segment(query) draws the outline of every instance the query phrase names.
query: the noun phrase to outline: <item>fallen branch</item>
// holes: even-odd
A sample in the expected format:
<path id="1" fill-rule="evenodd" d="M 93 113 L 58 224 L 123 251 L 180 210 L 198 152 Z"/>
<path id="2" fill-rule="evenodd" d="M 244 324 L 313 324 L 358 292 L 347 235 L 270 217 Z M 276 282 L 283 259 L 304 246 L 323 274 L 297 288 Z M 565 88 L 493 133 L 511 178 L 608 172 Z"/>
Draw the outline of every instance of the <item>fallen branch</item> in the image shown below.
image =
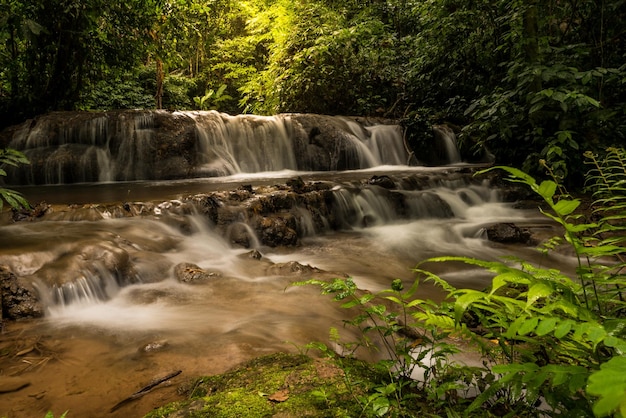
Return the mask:
<path id="1" fill-rule="evenodd" d="M 131 401 L 139 398 L 150 392 L 153 388 L 166 381 L 182 373 L 182 370 L 178 370 L 167 375 L 161 378 L 156 379 L 149 384 L 133 394 L 121 401 L 111 408 L 110 413 L 111 413 L 118 409 L 122 406 Z"/>

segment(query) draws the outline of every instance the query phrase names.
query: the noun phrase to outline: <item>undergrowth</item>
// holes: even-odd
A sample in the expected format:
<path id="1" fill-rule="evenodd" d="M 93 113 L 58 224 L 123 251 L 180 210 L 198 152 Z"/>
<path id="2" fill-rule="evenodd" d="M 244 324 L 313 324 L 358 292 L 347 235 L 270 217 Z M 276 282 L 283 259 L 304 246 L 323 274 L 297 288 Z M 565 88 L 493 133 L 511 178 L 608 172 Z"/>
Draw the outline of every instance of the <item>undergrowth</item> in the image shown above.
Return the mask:
<path id="1" fill-rule="evenodd" d="M 308 280 L 294 285 L 316 285 L 345 307 L 358 313 L 345 324 L 361 331 L 357 341 L 343 341 L 337 329 L 331 329 L 332 348 L 322 343 L 312 343 L 307 347 L 319 349 L 344 368 L 347 388 L 366 387 L 366 392 L 353 390 L 355 401 L 361 406 L 361 416 L 552 416 L 626 416 L 626 305 L 624 300 L 626 257 L 626 150 L 611 148 L 602 156 L 585 153 L 590 169 L 586 176 L 586 187 L 593 197 L 590 216 L 584 216 L 580 199 L 572 197 L 556 179 L 539 182 L 524 172 L 510 167 L 495 167 L 482 171 L 505 170 L 510 181 L 525 184 L 545 202 L 543 213 L 562 227 L 563 235 L 549 239 L 538 251 L 549 252 L 558 244 L 566 244 L 574 251 L 576 263 L 575 274 L 538 266 L 517 258 L 495 261 L 453 256 L 430 258 L 414 268 L 417 279 L 406 291 L 399 280 L 393 282 L 390 289 L 374 294 L 360 291 L 351 278 L 330 281 Z M 462 262 L 492 272 L 491 284 L 486 290 L 458 289 L 421 266 L 426 262 Z M 344 360 L 364 348 L 380 348 L 384 359 L 371 366 L 383 372 L 384 379 L 372 382 L 354 381 Z M 451 355 L 459 351 L 459 339 L 477 350 L 482 360 L 482 367 L 471 367 L 456 363 Z M 425 280 L 435 282 L 448 295 L 442 304 L 415 297 L 420 282 Z"/>

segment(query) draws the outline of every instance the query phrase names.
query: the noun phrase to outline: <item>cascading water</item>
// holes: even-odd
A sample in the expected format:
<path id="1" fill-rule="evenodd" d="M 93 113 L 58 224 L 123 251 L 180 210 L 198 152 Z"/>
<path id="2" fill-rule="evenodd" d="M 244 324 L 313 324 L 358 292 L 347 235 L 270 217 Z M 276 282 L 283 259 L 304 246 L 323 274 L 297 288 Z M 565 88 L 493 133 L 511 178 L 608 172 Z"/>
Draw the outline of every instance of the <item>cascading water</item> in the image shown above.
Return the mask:
<path id="1" fill-rule="evenodd" d="M 289 287 L 293 281 L 351 275 L 361 288 L 373 291 L 388 287 L 392 278 L 413 281 L 412 266 L 434 255 L 464 255 L 495 259 L 509 253 L 512 247 L 494 245 L 483 238 L 483 228 L 498 222 L 538 223 L 535 212 L 518 210 L 501 200 L 489 181 L 474 178 L 472 167 L 436 168 L 406 167 L 408 156 L 399 126 L 368 123 L 349 118 L 291 115 L 270 117 L 230 116 L 213 112 L 114 112 L 101 114 L 80 114 L 67 120 L 57 114 L 13 131 L 11 145 L 26 152 L 34 166 L 9 174 L 26 184 L 88 182 L 103 184 L 26 187 L 21 189 L 34 204 L 42 197 L 50 198 L 55 204 L 39 214 L 28 221 L 12 222 L 9 211 L 3 214 L 0 238 L 0 263 L 14 273 L 20 286 L 33 290 L 44 307 L 45 318 L 31 323 L 32 331 L 63 342 L 64 355 L 84 359 L 88 366 L 74 363 L 71 369 L 51 362 L 37 378 L 36 393 L 47 393 L 47 409 L 70 410 L 77 416 L 93 416 L 96 403 L 102 407 L 103 391 L 111 398 L 124 398 L 141 379 L 149 380 L 150 372 L 182 368 L 188 376 L 221 372 L 243 360 L 269 352 L 290 350 L 316 340 L 328 340 L 328 329 L 341 323 L 345 312 L 314 289 Z M 31 392 L 19 392 L 9 402 L 0 397 L 0 416 L 32 416 L 38 398 Z M 488 279 L 483 272 L 436 265 L 442 275 L 458 286 L 483 287 Z M 422 285 L 420 297 L 440 297 L 435 289 Z M 164 350 L 146 355 L 145 344 L 165 346 Z M 86 378 L 88 368 L 98 373 L 92 381 Z M 129 416 L 128 409 L 108 416 Z M 97 382 L 97 392 L 86 389 Z"/>
<path id="2" fill-rule="evenodd" d="M 249 173 L 266 172 L 298 169 L 294 148 L 289 132 L 292 128 L 288 117 L 233 116 L 221 115 L 216 112 L 190 114 L 196 120 L 196 129 L 198 137 L 198 145 L 202 165 L 200 171 L 212 175 L 224 176 L 239 173 Z"/>
<path id="3" fill-rule="evenodd" d="M 274 172 L 283 170 L 298 171 L 327 171 L 371 168 L 383 165 L 402 166 L 407 164 L 408 156 L 399 126 L 363 121 L 353 118 L 311 115 L 279 115 L 270 117 L 247 115 L 232 116 L 213 111 L 203 112 L 128 111 L 101 113 L 72 113 L 70 118 L 56 112 L 25 123 L 3 140 L 8 147 L 24 152 L 31 161 L 31 165 L 11 168 L 7 179 L 14 184 L 49 184 L 176 179 L 224 176 L 242 173 Z"/>

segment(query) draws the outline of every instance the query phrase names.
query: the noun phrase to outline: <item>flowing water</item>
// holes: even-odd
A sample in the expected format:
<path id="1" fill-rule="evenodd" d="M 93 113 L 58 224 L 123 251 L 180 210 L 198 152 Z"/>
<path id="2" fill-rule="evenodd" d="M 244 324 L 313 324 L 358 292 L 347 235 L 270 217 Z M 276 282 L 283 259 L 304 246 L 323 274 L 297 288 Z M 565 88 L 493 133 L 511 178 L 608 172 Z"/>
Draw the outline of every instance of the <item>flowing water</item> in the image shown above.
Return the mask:
<path id="1" fill-rule="evenodd" d="M 45 162 L 47 185 L 26 185 L 18 187 L 33 203 L 44 199 L 56 212 L 37 221 L 10 223 L 7 218 L 0 230 L 0 262 L 34 286 L 45 308 L 45 318 L 8 324 L 2 338 L 0 379 L 25 379 L 30 385 L 16 392 L 0 394 L 0 415 L 10 417 L 43 416 L 48 409 L 57 414 L 69 409 L 68 417 L 141 416 L 159 404 L 179 398 L 175 385 L 198 375 L 222 372 L 246 359 L 277 351 L 296 352 L 310 341 L 327 341 L 330 326 L 339 327 L 346 314 L 314 287 L 290 287 L 291 282 L 313 278 L 354 277 L 360 288 L 375 291 L 388 287 L 395 277 L 409 284 L 415 278 L 411 268 L 426 258 L 441 255 L 463 255 L 492 260 L 514 253 L 541 263 L 561 263 L 565 260 L 543 259 L 533 249 L 491 243 L 485 239 L 485 227 L 504 221 L 549 228 L 536 211 L 521 210 L 501 200 L 499 190 L 464 173 L 471 171 L 463 165 L 432 168 L 404 166 L 407 156 L 396 126 L 379 125 L 364 126 L 351 121 L 333 119 L 353 142 L 349 165 L 361 168 L 347 171 L 317 170 L 293 149 L 288 139 L 295 128 L 286 121 L 253 117 L 239 119 L 207 113 L 194 113 L 198 156 L 191 179 L 141 180 L 156 177 L 145 156 L 157 135 L 151 116 L 143 114 L 132 123 L 114 131 L 101 116 L 90 122 L 89 128 L 73 126 L 58 136 L 53 154 L 67 145 L 83 149 L 85 158 L 71 169 L 59 163 Z M 298 175 L 306 183 L 329 183 L 326 198 L 332 214 L 321 214 L 305 206 L 291 207 L 298 235 L 297 246 L 268 246 L 244 217 L 223 227 L 194 210 L 179 210 L 188 195 L 233 192 L 245 187 L 259 191 L 268 185 L 282 184 Z M 428 266 L 456 286 L 482 288 L 489 281 L 486 273 L 454 264 L 432 264 Z M 151 381 L 174 370 L 184 371 L 174 382 L 110 414 L 110 407 Z M 16 133 L 13 145 L 20 141 L 33 159 L 53 145 L 42 140 L 40 130 Z M 212 275 L 210 280 L 191 284 L 178 282 L 175 271 L 179 263 L 192 263 Z M 144 215 L 118 216 L 104 204 L 154 201 Z M 233 243 L 228 234 L 229 228 L 243 228 L 250 237 L 247 248 Z M 442 293 L 424 283 L 419 297 L 438 299 Z M 382 187 L 367 179 L 393 179 L 394 187 Z M 39 184 L 40 174 L 28 171 L 20 177 Z M 66 176 L 77 167 L 96 178 Z M 111 146 L 121 131 L 129 138 L 116 148 Z M 79 184 L 55 185 L 66 180 L 79 180 Z M 346 155 L 335 154 L 328 161 L 340 161 Z M 458 162 L 458 151 L 454 150 L 451 161 Z M 340 330 L 349 339 L 350 329 Z"/>

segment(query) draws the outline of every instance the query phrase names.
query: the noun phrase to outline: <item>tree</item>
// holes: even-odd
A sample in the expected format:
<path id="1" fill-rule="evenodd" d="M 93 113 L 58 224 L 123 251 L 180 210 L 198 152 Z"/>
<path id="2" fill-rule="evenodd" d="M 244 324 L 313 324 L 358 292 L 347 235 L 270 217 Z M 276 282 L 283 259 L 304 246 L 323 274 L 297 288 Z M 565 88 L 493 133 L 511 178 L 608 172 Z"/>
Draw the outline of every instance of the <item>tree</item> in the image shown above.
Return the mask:
<path id="1" fill-rule="evenodd" d="M 0 55 L 0 63 L 7 71 L 0 73 L 0 92 L 2 110 L 18 118 L 57 109 L 72 109 L 79 99 L 82 89 L 89 80 L 108 76 L 111 72 L 132 67 L 145 56 L 142 52 L 146 42 L 147 30 L 158 7 L 157 0 L 128 0 L 121 2 L 109 2 L 102 0 L 40 0 L 34 1 L 6 0 L 0 9 L 0 19 L 7 24 L 0 33 L 8 47 L 6 52 Z"/>

